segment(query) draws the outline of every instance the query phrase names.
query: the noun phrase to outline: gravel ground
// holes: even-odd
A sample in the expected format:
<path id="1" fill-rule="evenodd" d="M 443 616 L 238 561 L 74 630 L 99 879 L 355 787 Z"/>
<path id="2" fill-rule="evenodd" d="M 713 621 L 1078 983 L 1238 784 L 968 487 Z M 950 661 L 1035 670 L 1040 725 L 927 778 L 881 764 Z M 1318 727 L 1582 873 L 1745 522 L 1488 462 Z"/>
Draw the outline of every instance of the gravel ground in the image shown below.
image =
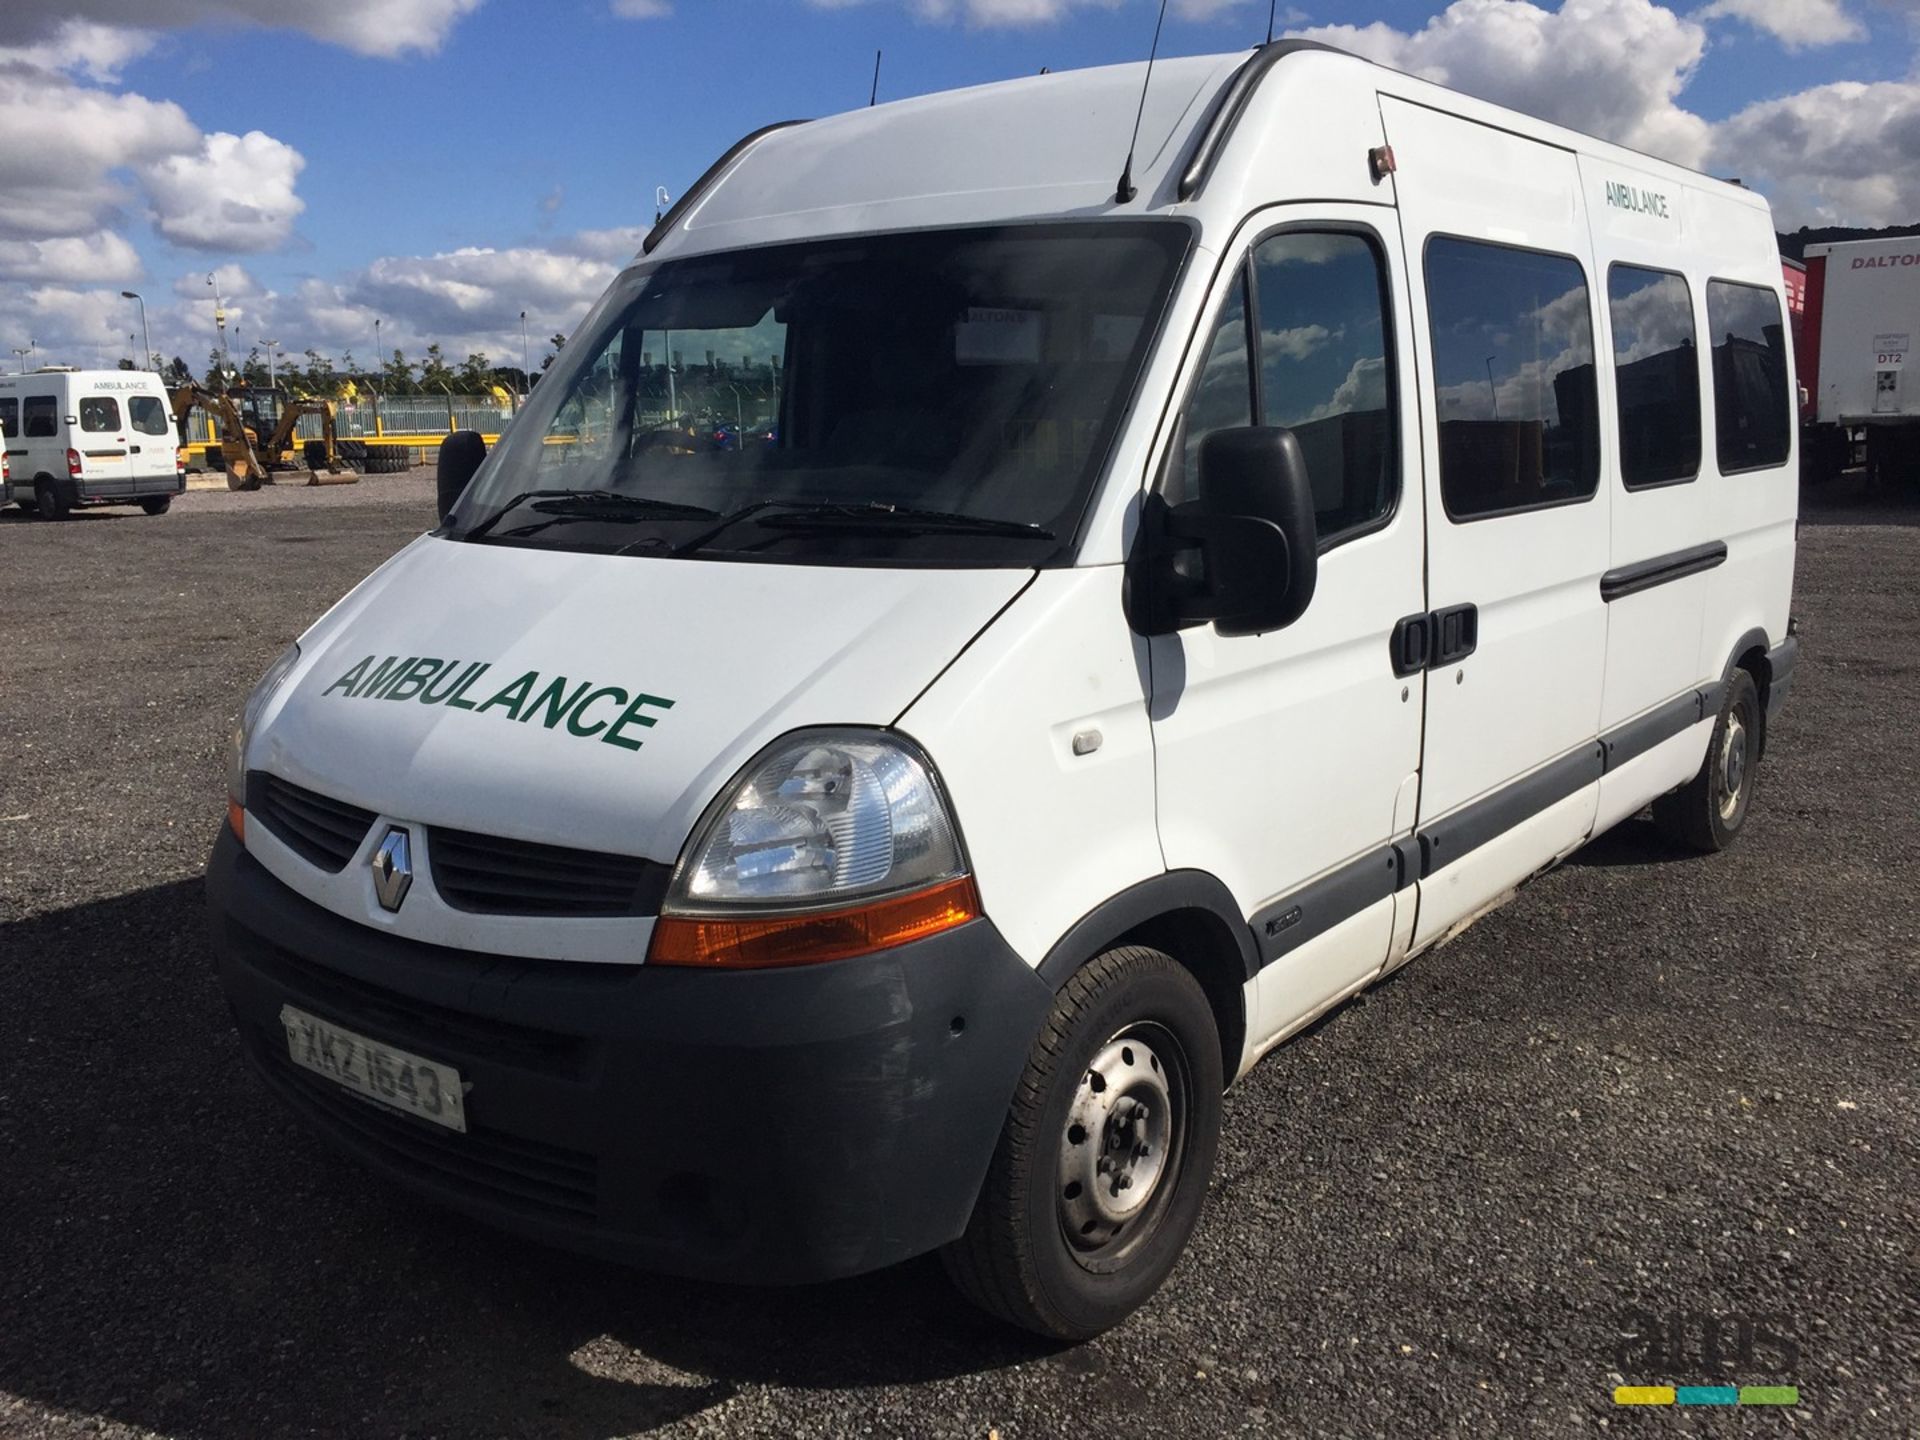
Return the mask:
<path id="1" fill-rule="evenodd" d="M 163 520 L 117 511 L 55 526 L 0 519 L 0 545 L 15 613 L 0 679 L 0 1208 L 0 1435 L 533 1436 L 585 1440 L 667 1428 L 696 1434 L 1055 1435 L 1555 1435 L 1652 1426 L 1664 1434 L 1913 1435 L 1920 1424 L 1920 1000 L 1914 700 L 1920 637 L 1920 510 L 1833 502 L 1804 528 L 1797 596 L 1806 654 L 1742 844 L 1719 858 L 1680 857 L 1632 820 L 1504 909 L 1275 1054 L 1231 1096 L 1216 1188 L 1189 1257 L 1150 1309 L 1097 1343 L 1061 1350 L 1006 1333 L 957 1304 L 931 1262 L 832 1286 L 772 1293 L 674 1282 L 553 1254 L 435 1212 L 329 1157 L 244 1073 L 201 938 L 201 864 L 221 812 L 223 740 L 242 694 L 289 637 L 431 518 L 431 481 L 419 474 L 334 489 L 191 493 Z M 1800 1405 L 1770 1412 L 1620 1411 L 1611 1404 L 1623 1315 L 1768 1317 L 1797 1344 L 1798 1364 L 1738 1376 L 1798 1383 Z"/>

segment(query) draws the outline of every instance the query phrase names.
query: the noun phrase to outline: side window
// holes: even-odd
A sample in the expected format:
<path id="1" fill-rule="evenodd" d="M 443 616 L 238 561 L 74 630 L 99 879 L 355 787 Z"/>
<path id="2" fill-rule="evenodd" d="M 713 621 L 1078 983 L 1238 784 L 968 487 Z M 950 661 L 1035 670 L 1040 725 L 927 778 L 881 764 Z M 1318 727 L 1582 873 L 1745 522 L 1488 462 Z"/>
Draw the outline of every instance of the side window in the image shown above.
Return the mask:
<path id="1" fill-rule="evenodd" d="M 1790 451 L 1792 413 L 1787 381 L 1786 339 L 1777 295 L 1762 286 L 1712 280 L 1706 289 L 1713 358 L 1717 457 L 1721 473 L 1783 465 Z"/>
<path id="2" fill-rule="evenodd" d="M 0 435 L 10 438 L 20 438 L 19 417 L 19 400 L 13 396 L 0 400 Z"/>
<path id="3" fill-rule="evenodd" d="M 1570 257 L 1437 236 L 1427 244 L 1426 267 L 1433 349 L 1442 498 L 1450 518 L 1465 520 L 1589 499 L 1596 493 L 1599 473 L 1598 403 L 1589 294 L 1583 268 Z"/>
<path id="4" fill-rule="evenodd" d="M 56 396 L 30 396 L 24 398 L 24 434 L 26 438 L 52 438 L 59 434 Z"/>
<path id="5" fill-rule="evenodd" d="M 1683 276 L 1625 265 L 1610 268 L 1608 286 L 1619 422 L 1620 466 L 1624 487 L 1631 490 L 1693 480 L 1698 475 L 1701 457 L 1701 406 L 1696 328 L 1689 289 Z"/>
<path id="6" fill-rule="evenodd" d="M 167 435 L 170 426 L 170 419 L 167 406 L 158 398 L 150 396 L 133 396 L 128 399 L 129 416 L 133 428 L 140 433 L 153 436 Z"/>
<path id="7" fill-rule="evenodd" d="M 1185 413 L 1184 448 L 1176 474 L 1169 476 L 1167 499 L 1174 503 L 1195 496 L 1200 446 L 1205 437 L 1216 430 L 1247 426 L 1254 423 L 1254 382 L 1247 337 L 1246 273 L 1238 275 L 1227 303 L 1223 306 L 1198 382 Z"/>
<path id="8" fill-rule="evenodd" d="M 86 433 L 111 433 L 120 430 L 120 408 L 117 400 L 110 397 L 86 397 L 81 400 L 79 411 L 80 428 Z"/>
<path id="9" fill-rule="evenodd" d="M 1396 435 L 1390 405 L 1393 383 L 1386 342 L 1385 268 L 1373 244 L 1356 234 L 1332 232 L 1284 232 L 1259 243 L 1253 257 L 1254 296 L 1259 325 L 1261 423 L 1292 429 L 1300 443 L 1315 497 L 1317 529 L 1322 544 L 1370 526 L 1390 513 L 1397 498 Z"/>

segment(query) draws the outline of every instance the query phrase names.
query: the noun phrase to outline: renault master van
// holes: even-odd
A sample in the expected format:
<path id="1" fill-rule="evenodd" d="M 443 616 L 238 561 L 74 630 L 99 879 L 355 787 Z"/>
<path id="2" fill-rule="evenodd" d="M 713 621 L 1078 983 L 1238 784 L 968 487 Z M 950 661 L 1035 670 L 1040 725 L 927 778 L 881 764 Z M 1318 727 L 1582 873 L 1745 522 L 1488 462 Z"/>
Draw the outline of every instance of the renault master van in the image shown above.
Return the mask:
<path id="1" fill-rule="evenodd" d="M 1759 196 L 1310 44 L 1156 66 L 1131 164 L 1126 159 L 1144 66 L 1047 75 L 767 130 L 744 139 L 657 225 L 492 454 L 467 434 L 442 449 L 442 517 L 289 646 L 243 706 L 208 887 L 217 961 L 251 1068 L 309 1127 L 369 1171 L 533 1239 L 683 1274 L 768 1284 L 845 1276 L 937 1250 L 965 1295 L 1016 1325 L 1071 1339 L 1115 1325 L 1166 1279 L 1197 1221 L 1220 1133 L 1223 1090 L 1272 1047 L 1643 807 L 1687 845 L 1717 851 L 1739 837 L 1798 649 L 1788 612 L 1795 543 L 1794 391 L 1772 222 Z M 688 444 L 690 415 L 737 413 L 768 441 L 724 450 Z"/>
<path id="2" fill-rule="evenodd" d="M 25 376 L 0 376 L 0 430 L 4 430 L 8 471 L 6 499 L 51 521 L 62 519 L 81 506 L 138 504 L 149 515 L 165 514 L 186 483 L 167 391 L 158 374 L 128 371 L 88 371 L 48 366 Z"/>

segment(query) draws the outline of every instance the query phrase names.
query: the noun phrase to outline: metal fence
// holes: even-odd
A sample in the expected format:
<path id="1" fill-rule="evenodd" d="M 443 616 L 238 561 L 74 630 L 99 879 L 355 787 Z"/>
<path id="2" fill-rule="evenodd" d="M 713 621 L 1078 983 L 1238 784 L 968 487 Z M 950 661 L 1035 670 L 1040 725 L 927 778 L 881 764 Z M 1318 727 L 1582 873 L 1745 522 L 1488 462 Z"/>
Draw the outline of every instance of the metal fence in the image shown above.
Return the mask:
<path id="1" fill-rule="evenodd" d="M 340 439 L 377 439 L 383 435 L 443 434 L 456 430 L 474 429 L 490 436 L 503 432 L 515 409 L 491 396 L 441 394 L 374 398 L 333 402 L 336 433 Z M 196 409 L 189 413 L 184 443 L 191 445 L 216 441 L 211 420 L 204 410 Z M 295 441 L 323 438 L 322 417 L 310 414 L 298 420 Z"/>

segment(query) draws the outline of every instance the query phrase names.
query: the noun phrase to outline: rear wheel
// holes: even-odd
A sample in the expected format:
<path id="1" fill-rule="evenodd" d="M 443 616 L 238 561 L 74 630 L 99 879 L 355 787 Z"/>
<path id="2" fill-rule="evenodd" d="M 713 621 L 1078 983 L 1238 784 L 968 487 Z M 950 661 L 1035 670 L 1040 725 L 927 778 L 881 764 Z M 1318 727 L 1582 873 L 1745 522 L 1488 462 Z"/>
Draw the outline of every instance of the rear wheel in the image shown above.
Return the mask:
<path id="1" fill-rule="evenodd" d="M 36 483 L 36 509 L 43 520 L 58 521 L 67 519 L 71 511 L 71 506 L 56 484 L 50 480 L 42 480 Z"/>
<path id="2" fill-rule="evenodd" d="M 1716 852 L 1730 846 L 1739 834 L 1751 804 L 1760 751 L 1762 712 L 1758 688 L 1748 671 L 1737 668 L 1733 671 L 1701 770 L 1686 786 L 1653 802 L 1653 818 L 1661 830 L 1677 842 L 1703 852 Z"/>
<path id="3" fill-rule="evenodd" d="M 941 1253 L 947 1271 L 966 1298 L 1008 1322 L 1056 1339 L 1084 1340 L 1116 1325 L 1151 1296 L 1171 1272 L 1196 1224 L 1217 1148 L 1223 1090 L 1220 1040 L 1208 1000 L 1191 973 L 1162 951 L 1125 946 L 1098 956 L 1067 982 L 1033 1047 L 965 1234 Z"/>
<path id="4" fill-rule="evenodd" d="M 156 496 L 144 498 L 139 502 L 142 510 L 149 516 L 157 516 L 166 514 L 169 510 L 172 502 L 172 496 Z"/>

